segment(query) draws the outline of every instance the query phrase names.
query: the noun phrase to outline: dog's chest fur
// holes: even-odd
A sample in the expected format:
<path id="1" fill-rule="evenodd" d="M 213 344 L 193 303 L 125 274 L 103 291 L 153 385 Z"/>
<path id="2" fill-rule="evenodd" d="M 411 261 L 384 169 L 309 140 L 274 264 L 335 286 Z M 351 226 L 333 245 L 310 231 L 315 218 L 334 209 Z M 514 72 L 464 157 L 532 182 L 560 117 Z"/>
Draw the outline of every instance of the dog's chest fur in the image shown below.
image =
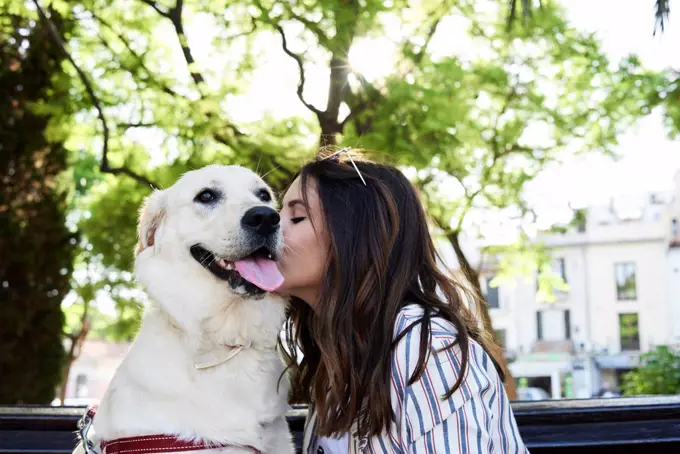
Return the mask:
<path id="1" fill-rule="evenodd" d="M 156 310 L 146 314 L 142 329 L 111 383 L 101 403 L 95 421 L 96 438 L 100 440 L 148 434 L 177 434 L 183 437 L 204 439 L 215 442 L 254 446 L 264 452 L 277 452 L 271 447 L 281 442 L 277 438 L 286 437 L 285 413 L 288 408 L 287 397 L 289 387 L 286 379 L 278 380 L 284 368 L 279 355 L 272 347 L 264 348 L 253 345 L 222 364 L 198 371 L 194 366 L 196 354 L 181 331 L 169 325 L 166 318 Z"/>

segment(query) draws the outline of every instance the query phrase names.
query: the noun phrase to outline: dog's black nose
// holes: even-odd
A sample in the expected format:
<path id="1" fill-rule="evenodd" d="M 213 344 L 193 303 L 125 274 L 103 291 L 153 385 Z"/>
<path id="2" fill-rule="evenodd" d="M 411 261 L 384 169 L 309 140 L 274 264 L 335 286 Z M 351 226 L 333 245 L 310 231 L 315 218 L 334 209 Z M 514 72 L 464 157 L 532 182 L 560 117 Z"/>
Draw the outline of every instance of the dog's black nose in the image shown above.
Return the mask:
<path id="1" fill-rule="evenodd" d="M 244 215 L 241 221 L 242 226 L 247 229 L 263 235 L 267 235 L 276 231 L 279 226 L 280 217 L 277 211 L 269 207 L 264 206 L 260 206 L 249 209 Z"/>

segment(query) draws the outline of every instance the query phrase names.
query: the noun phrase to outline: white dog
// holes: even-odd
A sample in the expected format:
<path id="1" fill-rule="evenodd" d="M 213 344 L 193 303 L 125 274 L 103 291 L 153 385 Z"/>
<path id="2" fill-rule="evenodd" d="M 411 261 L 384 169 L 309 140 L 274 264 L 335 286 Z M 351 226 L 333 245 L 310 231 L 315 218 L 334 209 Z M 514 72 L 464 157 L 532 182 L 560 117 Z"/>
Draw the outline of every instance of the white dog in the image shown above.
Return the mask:
<path id="1" fill-rule="evenodd" d="M 283 364 L 276 348 L 276 339 L 284 321 L 285 301 L 271 294 L 284 281 L 274 262 L 282 250 L 283 242 L 273 195 L 261 178 L 243 167 L 213 165 L 184 174 L 170 189 L 154 192 L 147 200 L 140 217 L 135 269 L 137 279 L 146 289 L 152 301 L 145 313 L 141 329 L 131 349 L 117 371 L 94 416 L 90 436 L 93 451 L 109 454 L 139 454 L 211 449 L 226 453 L 252 453 L 285 454 L 295 452 L 285 417 L 289 384 L 282 376 Z"/>

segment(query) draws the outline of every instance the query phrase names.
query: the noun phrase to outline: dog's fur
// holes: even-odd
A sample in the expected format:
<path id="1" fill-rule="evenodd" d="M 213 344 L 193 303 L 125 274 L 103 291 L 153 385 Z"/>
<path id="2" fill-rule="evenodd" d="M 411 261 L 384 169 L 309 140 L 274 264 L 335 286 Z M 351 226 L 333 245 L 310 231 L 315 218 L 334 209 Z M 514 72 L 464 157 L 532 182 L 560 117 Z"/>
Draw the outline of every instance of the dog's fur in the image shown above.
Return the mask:
<path id="1" fill-rule="evenodd" d="M 251 299 L 240 294 L 201 265 L 190 253 L 191 245 L 200 244 L 220 257 L 235 260 L 249 254 L 253 243 L 241 225 L 242 215 L 251 207 L 275 205 L 262 199 L 262 190 L 270 191 L 261 178 L 243 167 L 214 165 L 186 173 L 169 189 L 155 192 L 148 198 L 140 217 L 135 266 L 136 278 L 146 289 L 151 301 L 146 309 L 141 329 L 128 354 L 118 369 L 100 405 L 94 421 L 94 442 L 132 436 L 155 434 L 175 434 L 182 438 L 251 446 L 269 454 L 286 454 L 294 451 L 285 416 L 289 386 L 285 377 L 279 380 L 284 367 L 276 348 L 276 339 L 284 321 L 285 301 L 269 293 Z M 232 351 L 228 345 L 253 344 L 219 366 L 198 370 L 194 367 L 197 358 L 228 353 Z M 207 207 L 194 200 L 205 188 L 212 188 L 223 196 L 216 203 Z M 273 236 L 272 242 L 279 253 L 283 247 L 280 228 Z M 234 448 L 221 448 L 222 453 L 243 453 L 252 451 Z"/>

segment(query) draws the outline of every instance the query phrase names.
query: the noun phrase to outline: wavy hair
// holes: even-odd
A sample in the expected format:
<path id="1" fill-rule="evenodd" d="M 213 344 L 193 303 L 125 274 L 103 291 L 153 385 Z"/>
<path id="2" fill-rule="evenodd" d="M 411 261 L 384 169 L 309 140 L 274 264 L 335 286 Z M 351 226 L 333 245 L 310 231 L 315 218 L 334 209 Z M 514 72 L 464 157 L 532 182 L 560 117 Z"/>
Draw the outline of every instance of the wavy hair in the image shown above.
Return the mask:
<path id="1" fill-rule="evenodd" d="M 409 385 L 418 380 L 425 371 L 431 339 L 431 319 L 436 316 L 450 321 L 457 328 L 457 343 L 463 353 L 461 374 L 449 392 L 448 397 L 460 387 L 468 367 L 470 339 L 474 339 L 489 353 L 499 373 L 504 375 L 497 360 L 502 352 L 489 333 L 485 332 L 466 304 L 466 299 L 477 304 L 484 304 L 467 286 L 444 274 L 437 265 L 438 256 L 428 226 L 427 218 L 416 190 L 401 171 L 393 167 L 362 160 L 346 161 L 326 158 L 308 163 L 298 172 L 305 204 L 311 181 L 318 194 L 323 220 L 330 242 L 325 276 L 316 312 L 303 301 L 293 297 L 289 308 L 285 336 L 280 342 L 291 375 L 292 399 L 295 403 L 316 402 L 318 433 L 323 436 L 336 435 L 349 431 L 356 420 L 360 436 L 374 436 L 389 428 L 392 419 L 390 393 L 392 351 L 399 340 L 418 323 L 422 323 L 419 357 Z M 410 325 L 395 339 L 394 326 L 399 310 L 413 302 L 425 308 L 423 318 Z M 353 165 L 361 172 L 362 180 Z"/>

